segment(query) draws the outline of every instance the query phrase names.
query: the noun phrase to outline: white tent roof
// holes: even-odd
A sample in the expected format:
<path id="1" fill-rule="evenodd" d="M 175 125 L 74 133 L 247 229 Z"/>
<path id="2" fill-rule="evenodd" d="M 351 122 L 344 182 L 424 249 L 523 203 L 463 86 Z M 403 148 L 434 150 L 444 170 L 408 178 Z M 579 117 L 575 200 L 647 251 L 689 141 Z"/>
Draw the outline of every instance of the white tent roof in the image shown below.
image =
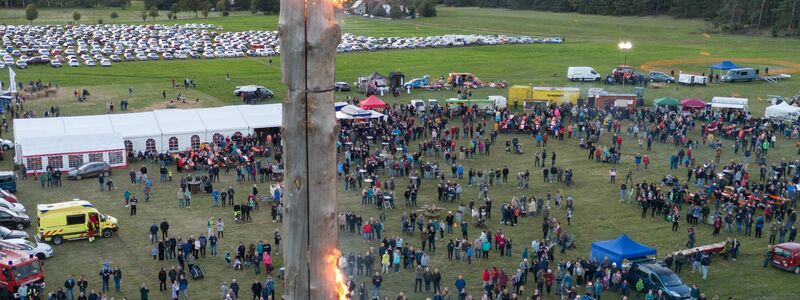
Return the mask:
<path id="1" fill-rule="evenodd" d="M 798 113 L 800 113 L 800 107 L 793 106 L 783 101 L 782 103 L 775 105 L 770 106 L 766 108 L 764 116 L 768 118 L 771 117 L 779 117 L 781 118 L 793 115 L 797 116 Z"/>
<path id="2" fill-rule="evenodd" d="M 28 138 L 38 137 L 59 136 L 65 135 L 64 124 L 61 118 L 32 118 L 30 119 L 14 119 L 14 136 L 17 140 L 23 137 Z"/>
<path id="3" fill-rule="evenodd" d="M 273 128 L 282 126 L 282 104 L 265 104 L 263 105 L 243 105 L 235 106 L 240 112 L 245 121 L 249 126 L 250 129 L 263 128 Z"/>
<path id="4" fill-rule="evenodd" d="M 152 112 L 142 112 L 138 113 L 113 114 L 109 116 L 114 132 L 120 133 L 120 135 L 126 138 L 132 138 L 155 137 L 161 135 L 161 129 L 155 116 Z"/>
<path id="5" fill-rule="evenodd" d="M 153 112 L 163 135 L 171 135 L 195 133 L 205 133 L 206 130 L 196 111 L 194 110 L 172 109 L 167 109 L 165 110 L 155 110 Z"/>
<path id="6" fill-rule="evenodd" d="M 26 137 L 21 140 L 22 149 L 24 157 L 48 155 L 74 154 L 90 152 L 116 150 L 123 150 L 124 146 L 121 135 L 117 133 L 106 133 L 102 134 L 76 135 L 68 135 L 45 137 Z"/>
<path id="7" fill-rule="evenodd" d="M 99 134 L 112 133 L 114 132 L 109 119 L 108 115 L 92 115 L 88 116 L 62 117 L 64 129 L 66 135 L 84 135 Z"/>
<path id="8" fill-rule="evenodd" d="M 242 116 L 239 109 L 235 106 L 226 106 L 222 107 L 197 109 L 196 111 L 206 130 L 210 133 L 222 131 L 231 131 L 236 130 L 243 131 L 247 131 L 249 127 L 248 124 Z"/>

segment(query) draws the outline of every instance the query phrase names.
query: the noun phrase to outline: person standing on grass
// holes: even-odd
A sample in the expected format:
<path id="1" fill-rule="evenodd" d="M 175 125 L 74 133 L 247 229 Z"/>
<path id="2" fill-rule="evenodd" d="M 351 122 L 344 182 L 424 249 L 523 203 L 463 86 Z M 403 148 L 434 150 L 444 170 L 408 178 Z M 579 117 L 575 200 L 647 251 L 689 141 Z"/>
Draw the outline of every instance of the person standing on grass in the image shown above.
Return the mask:
<path id="1" fill-rule="evenodd" d="M 610 178 L 610 183 L 615 183 L 615 179 L 617 174 L 617 170 L 613 167 L 612 167 L 609 172 Z"/>
<path id="2" fill-rule="evenodd" d="M 166 281 L 167 279 L 167 273 L 165 269 L 165 268 L 162 267 L 157 276 L 159 283 L 159 291 L 166 291 L 167 289 Z"/>
<path id="3" fill-rule="evenodd" d="M 185 194 L 181 188 L 178 189 L 177 196 L 178 200 L 179 208 L 183 209 L 186 205 L 185 204 L 185 200 L 184 196 Z"/>
<path id="4" fill-rule="evenodd" d="M 181 274 L 179 280 L 177 281 L 179 289 L 179 298 L 182 300 L 189 300 L 188 291 L 188 281 L 186 278 L 185 274 Z"/>
<path id="5" fill-rule="evenodd" d="M 150 240 L 151 244 L 154 244 L 156 242 L 159 228 L 157 227 L 159 226 L 154 223 L 153 222 L 150 226 L 149 230 L 150 236 Z"/>
<path id="6" fill-rule="evenodd" d="M 147 288 L 145 283 L 142 283 L 142 285 L 139 290 L 140 294 L 140 299 L 143 300 L 148 300 L 149 289 Z"/>
<path id="7" fill-rule="evenodd" d="M 169 224 L 166 219 L 165 217 L 160 224 L 160 228 L 162 235 L 162 240 L 166 240 L 168 237 Z"/>
<path id="8" fill-rule="evenodd" d="M 74 275 L 69 275 L 67 279 L 66 279 L 64 283 L 64 287 L 66 292 L 66 299 L 71 300 L 73 299 L 74 295 L 73 290 L 76 284 L 76 282 L 73 276 Z"/>
<path id="9" fill-rule="evenodd" d="M 115 267 L 113 272 L 113 276 L 115 287 L 115 291 L 120 293 L 121 287 L 122 271 L 118 268 L 120 267 Z"/>
<path id="10" fill-rule="evenodd" d="M 217 229 L 217 235 L 219 239 L 224 238 L 224 223 L 222 217 L 218 218 L 216 225 Z"/>
<path id="11" fill-rule="evenodd" d="M 459 300 L 463 300 L 464 299 L 462 295 L 464 294 L 466 286 L 466 281 L 463 277 L 462 275 L 458 275 L 457 279 L 455 281 L 455 285 Z"/>
<path id="12" fill-rule="evenodd" d="M 379 272 L 375 272 L 375 274 L 372 278 L 372 282 L 373 286 L 372 294 L 373 298 L 380 298 L 380 290 L 382 283 L 383 280 Z"/>
<path id="13" fill-rule="evenodd" d="M 132 196 L 132 197 L 130 200 L 130 216 L 135 216 L 137 212 L 138 199 L 134 196 Z"/>
<path id="14" fill-rule="evenodd" d="M 99 275 L 101 276 L 102 282 L 102 288 L 101 292 L 109 292 L 109 280 L 111 276 L 111 270 L 108 270 L 110 269 L 103 267 L 105 268 L 102 268 Z"/>

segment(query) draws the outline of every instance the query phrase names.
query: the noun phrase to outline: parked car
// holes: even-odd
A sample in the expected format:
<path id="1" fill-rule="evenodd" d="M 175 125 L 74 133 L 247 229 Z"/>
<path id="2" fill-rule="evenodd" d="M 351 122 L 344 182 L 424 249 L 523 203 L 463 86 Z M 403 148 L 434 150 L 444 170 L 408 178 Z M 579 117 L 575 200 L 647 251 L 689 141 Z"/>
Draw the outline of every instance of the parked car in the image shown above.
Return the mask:
<path id="1" fill-rule="evenodd" d="M 20 238 L 25 239 L 29 238 L 29 234 L 28 233 L 24 231 L 8 229 L 8 228 L 0 226 L 0 239 L 4 240 L 7 239 L 16 239 Z"/>
<path id="2" fill-rule="evenodd" d="M 58 60 L 51 60 L 50 63 L 51 66 L 55 68 L 58 68 L 62 66 L 62 63 Z"/>
<path id="3" fill-rule="evenodd" d="M 2 147 L 2 150 L 7 151 L 14 148 L 15 145 L 13 141 L 5 139 L 0 138 L 0 147 Z"/>
<path id="4" fill-rule="evenodd" d="M 337 91 L 350 91 L 351 89 L 350 85 L 346 82 L 335 82 L 334 86 L 334 90 Z"/>
<path id="5" fill-rule="evenodd" d="M 796 274 L 800 274 L 800 243 L 788 242 L 790 243 L 782 243 L 774 246 L 772 252 L 771 263 L 774 267 L 792 272 Z"/>
<path id="6" fill-rule="evenodd" d="M 20 212 L 24 213 L 26 212 L 26 208 L 21 204 L 17 202 L 11 202 L 4 199 L 0 198 L 0 208 L 5 208 L 15 212 Z"/>
<path id="7" fill-rule="evenodd" d="M 111 66 L 111 62 L 107 59 L 103 59 L 100 61 L 100 65 L 103 67 L 109 67 Z"/>
<path id="8" fill-rule="evenodd" d="M 52 246 L 44 243 L 20 238 L 21 239 L 7 239 L 2 241 L 3 243 L 7 243 L 19 249 L 18 251 L 22 251 L 29 255 L 36 256 L 41 262 L 45 259 L 53 256 L 53 251 Z"/>
<path id="9" fill-rule="evenodd" d="M 663 294 L 669 299 L 691 299 L 691 289 L 685 284 L 681 280 L 672 270 L 654 262 L 646 261 L 648 262 L 636 262 L 632 263 L 629 272 L 628 281 L 633 287 L 641 278 L 645 286 L 644 290 L 652 289 L 654 293 L 658 291 L 663 291 Z"/>
<path id="10" fill-rule="evenodd" d="M 11 203 L 19 203 L 17 197 L 8 191 L 4 189 L 0 188 L 0 199 Z"/>
<path id="11" fill-rule="evenodd" d="M 101 174 L 108 177 L 111 173 L 111 166 L 106 162 L 89 162 L 84 164 L 77 168 L 70 169 L 67 174 L 68 179 L 80 180 L 89 177 L 98 176 Z"/>
<path id="12" fill-rule="evenodd" d="M 16 66 L 21 69 L 24 69 L 28 67 L 27 61 L 23 59 L 19 59 L 16 63 Z"/>
<path id="13" fill-rule="evenodd" d="M 14 198 L 11 200 L 8 199 L 12 197 L 2 196 L 7 200 L 13 202 L 17 202 L 15 197 L 9 193 L 15 193 L 17 190 L 17 178 L 16 174 L 12 171 L 0 171 L 0 195 L 7 194 L 12 196 Z"/>
<path id="14" fill-rule="evenodd" d="M 673 83 L 675 82 L 675 78 L 663 72 L 651 71 L 648 75 L 648 81 L 653 82 L 660 82 Z"/>
<path id="15" fill-rule="evenodd" d="M 31 225 L 31 219 L 27 214 L 19 212 L 19 213 L 6 208 L 0 208 L 0 225 L 9 228 L 14 228 L 18 230 L 22 230 L 27 227 Z"/>

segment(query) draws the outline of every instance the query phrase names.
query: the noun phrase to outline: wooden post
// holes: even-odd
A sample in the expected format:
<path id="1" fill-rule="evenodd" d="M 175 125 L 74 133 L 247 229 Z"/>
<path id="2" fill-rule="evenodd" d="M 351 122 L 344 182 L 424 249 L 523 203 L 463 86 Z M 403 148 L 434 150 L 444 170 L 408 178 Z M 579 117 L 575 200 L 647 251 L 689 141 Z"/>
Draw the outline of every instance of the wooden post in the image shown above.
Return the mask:
<path id="1" fill-rule="evenodd" d="M 284 240 L 285 296 L 289 300 L 324 299 L 338 299 L 334 274 L 335 266 L 326 259 L 336 249 L 338 236 L 336 225 L 336 165 L 334 100 L 333 91 L 336 49 L 341 37 L 340 29 L 335 20 L 333 3 L 329 0 L 282 0 L 279 24 L 283 82 L 288 85 L 288 96 L 283 105 L 284 151 L 285 174 L 284 178 L 285 200 Z"/>

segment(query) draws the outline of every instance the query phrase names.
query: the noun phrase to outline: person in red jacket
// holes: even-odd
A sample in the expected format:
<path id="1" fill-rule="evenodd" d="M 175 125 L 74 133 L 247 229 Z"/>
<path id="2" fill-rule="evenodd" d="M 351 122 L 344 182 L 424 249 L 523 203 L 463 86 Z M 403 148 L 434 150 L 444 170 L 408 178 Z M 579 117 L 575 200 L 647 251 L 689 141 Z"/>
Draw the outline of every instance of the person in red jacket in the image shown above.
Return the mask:
<path id="1" fill-rule="evenodd" d="M 488 270 L 488 269 L 485 268 L 483 271 L 482 275 L 482 279 L 484 283 L 484 284 L 488 284 L 490 279 L 490 274 Z"/>
<path id="2" fill-rule="evenodd" d="M 554 280 L 554 275 L 551 269 L 548 269 L 547 272 L 544 277 L 545 281 L 545 285 L 547 294 L 549 295 L 551 291 L 551 288 L 553 284 Z"/>

